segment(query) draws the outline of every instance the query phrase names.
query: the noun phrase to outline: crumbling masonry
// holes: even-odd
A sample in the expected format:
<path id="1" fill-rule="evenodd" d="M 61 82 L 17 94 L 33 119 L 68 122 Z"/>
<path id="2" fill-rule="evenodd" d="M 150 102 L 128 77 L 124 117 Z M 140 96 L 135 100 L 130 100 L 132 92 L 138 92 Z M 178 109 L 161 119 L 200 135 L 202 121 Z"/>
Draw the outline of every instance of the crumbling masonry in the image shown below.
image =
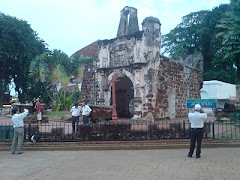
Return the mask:
<path id="1" fill-rule="evenodd" d="M 142 23 L 142 31 L 139 31 L 137 15 L 137 9 L 130 7 L 125 7 L 121 12 L 120 22 L 116 38 L 108 40 L 101 40 L 94 43 L 90 47 L 96 45 L 96 57 L 93 64 L 86 67 L 83 80 L 80 101 L 87 99 L 90 104 L 94 104 L 108 106 L 112 106 L 111 93 L 111 84 L 109 81 L 114 77 L 119 80 L 116 84 L 116 94 L 117 112 L 119 117 L 137 119 L 143 119 L 151 121 L 167 118 L 175 118 L 186 117 L 187 113 L 186 104 L 186 99 L 196 99 L 200 98 L 200 91 L 202 80 L 202 69 L 203 59 L 201 55 L 190 55 L 184 59 L 170 59 L 160 54 L 161 36 L 161 24 L 158 18 L 152 17 L 145 18 Z M 81 50 L 75 53 L 81 54 Z"/>

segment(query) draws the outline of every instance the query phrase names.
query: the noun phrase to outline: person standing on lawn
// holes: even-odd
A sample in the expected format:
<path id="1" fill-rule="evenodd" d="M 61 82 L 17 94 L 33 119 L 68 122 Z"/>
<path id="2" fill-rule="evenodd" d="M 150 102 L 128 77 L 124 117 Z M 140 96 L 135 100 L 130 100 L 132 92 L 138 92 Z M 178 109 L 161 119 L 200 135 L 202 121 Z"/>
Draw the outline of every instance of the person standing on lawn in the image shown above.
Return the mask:
<path id="1" fill-rule="evenodd" d="M 83 123 L 86 124 L 88 123 L 90 112 L 91 114 L 92 109 L 88 106 L 86 101 L 84 102 L 83 103 L 82 113 L 83 117 Z"/>
<path id="2" fill-rule="evenodd" d="M 78 132 L 79 121 L 79 117 L 81 113 L 82 109 L 81 105 L 80 107 L 78 103 L 75 103 L 75 106 L 72 107 L 70 111 L 72 112 L 72 133 L 75 133 L 75 123 L 76 125 L 76 129 L 77 129 L 76 131 Z"/>
<path id="3" fill-rule="evenodd" d="M 37 121 L 40 122 L 42 122 L 42 106 L 39 100 L 38 100 L 36 104 L 37 117 Z"/>

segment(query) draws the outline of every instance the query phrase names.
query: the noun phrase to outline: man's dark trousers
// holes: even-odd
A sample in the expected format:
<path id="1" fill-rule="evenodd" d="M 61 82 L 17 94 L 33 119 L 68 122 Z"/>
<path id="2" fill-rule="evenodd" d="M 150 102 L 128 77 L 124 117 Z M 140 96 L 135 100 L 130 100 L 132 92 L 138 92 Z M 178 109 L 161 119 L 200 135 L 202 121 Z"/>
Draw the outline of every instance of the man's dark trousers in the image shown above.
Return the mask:
<path id="1" fill-rule="evenodd" d="M 201 151 L 201 144 L 203 136 L 203 128 L 191 128 L 191 137 L 190 150 L 188 156 L 192 156 L 195 148 L 195 143 L 197 140 L 197 146 L 196 157 L 200 157 Z"/>
<path id="2" fill-rule="evenodd" d="M 83 123 L 85 124 L 89 123 L 88 122 L 89 117 L 84 115 L 83 116 Z"/>
<path id="3" fill-rule="evenodd" d="M 72 116 L 72 133 L 75 133 L 75 124 L 76 122 L 77 130 L 78 132 L 79 120 L 79 116 Z"/>

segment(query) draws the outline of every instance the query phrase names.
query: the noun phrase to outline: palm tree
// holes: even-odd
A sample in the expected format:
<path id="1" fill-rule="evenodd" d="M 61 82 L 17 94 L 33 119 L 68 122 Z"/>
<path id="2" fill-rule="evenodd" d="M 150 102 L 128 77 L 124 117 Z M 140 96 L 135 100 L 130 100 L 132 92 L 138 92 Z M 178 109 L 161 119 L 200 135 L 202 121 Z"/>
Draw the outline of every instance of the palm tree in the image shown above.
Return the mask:
<path id="1" fill-rule="evenodd" d="M 54 100 L 54 99 L 51 95 L 46 85 L 47 85 L 47 80 L 50 72 L 48 66 L 49 65 L 48 54 L 46 53 L 44 53 L 38 56 L 30 63 L 29 76 L 35 78 L 36 81 L 40 81 L 42 84 L 49 97 L 53 102 Z"/>
<path id="2" fill-rule="evenodd" d="M 66 88 L 68 85 L 70 81 L 68 80 L 70 79 L 67 75 L 64 67 L 60 64 L 58 64 L 54 69 L 51 76 L 51 80 L 52 84 L 56 86 L 57 91 L 60 91 L 59 96 L 56 98 L 58 98 L 58 102 L 60 102 L 60 98 L 62 90 L 63 88 L 64 97 L 63 104 L 64 110 L 65 108 L 66 92 Z"/>
<path id="3" fill-rule="evenodd" d="M 70 66 L 72 70 L 72 77 L 71 79 L 75 81 L 74 83 L 76 84 L 75 89 L 71 95 L 71 97 L 73 96 L 74 92 L 77 88 L 81 82 L 83 77 L 84 65 L 85 63 L 86 65 L 86 59 L 90 61 L 90 62 L 92 61 L 88 59 L 90 58 L 85 58 L 81 56 L 77 55 L 73 55 L 75 56 L 70 57 Z"/>
<path id="4" fill-rule="evenodd" d="M 49 53 L 44 53 L 38 56 L 31 62 L 30 67 L 30 71 L 29 76 L 35 78 L 35 80 L 41 82 L 52 101 L 56 101 L 60 104 L 62 93 L 63 95 L 63 108 L 66 109 L 66 88 L 70 81 L 70 77 L 73 77 L 76 83 L 76 90 L 78 85 L 81 81 L 83 76 L 83 70 L 84 64 L 92 63 L 92 58 L 87 58 L 78 55 L 70 57 L 70 58 L 64 53 L 59 50 L 55 50 Z M 74 91 L 71 96 L 72 98 Z"/>

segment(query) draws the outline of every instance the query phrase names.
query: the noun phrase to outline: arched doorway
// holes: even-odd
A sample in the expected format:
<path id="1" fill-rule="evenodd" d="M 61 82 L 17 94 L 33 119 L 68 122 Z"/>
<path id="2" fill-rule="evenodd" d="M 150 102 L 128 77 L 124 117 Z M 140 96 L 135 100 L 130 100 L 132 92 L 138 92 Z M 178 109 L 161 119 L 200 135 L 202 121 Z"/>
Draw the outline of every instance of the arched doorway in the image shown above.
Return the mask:
<path id="1" fill-rule="evenodd" d="M 133 107 L 132 104 L 133 101 L 131 100 L 134 98 L 133 85 L 132 81 L 126 76 L 122 77 L 120 77 L 116 80 L 120 80 L 115 84 L 116 90 L 115 89 L 116 95 L 116 101 L 117 113 L 119 118 L 129 118 L 133 117 L 132 108 Z"/>

